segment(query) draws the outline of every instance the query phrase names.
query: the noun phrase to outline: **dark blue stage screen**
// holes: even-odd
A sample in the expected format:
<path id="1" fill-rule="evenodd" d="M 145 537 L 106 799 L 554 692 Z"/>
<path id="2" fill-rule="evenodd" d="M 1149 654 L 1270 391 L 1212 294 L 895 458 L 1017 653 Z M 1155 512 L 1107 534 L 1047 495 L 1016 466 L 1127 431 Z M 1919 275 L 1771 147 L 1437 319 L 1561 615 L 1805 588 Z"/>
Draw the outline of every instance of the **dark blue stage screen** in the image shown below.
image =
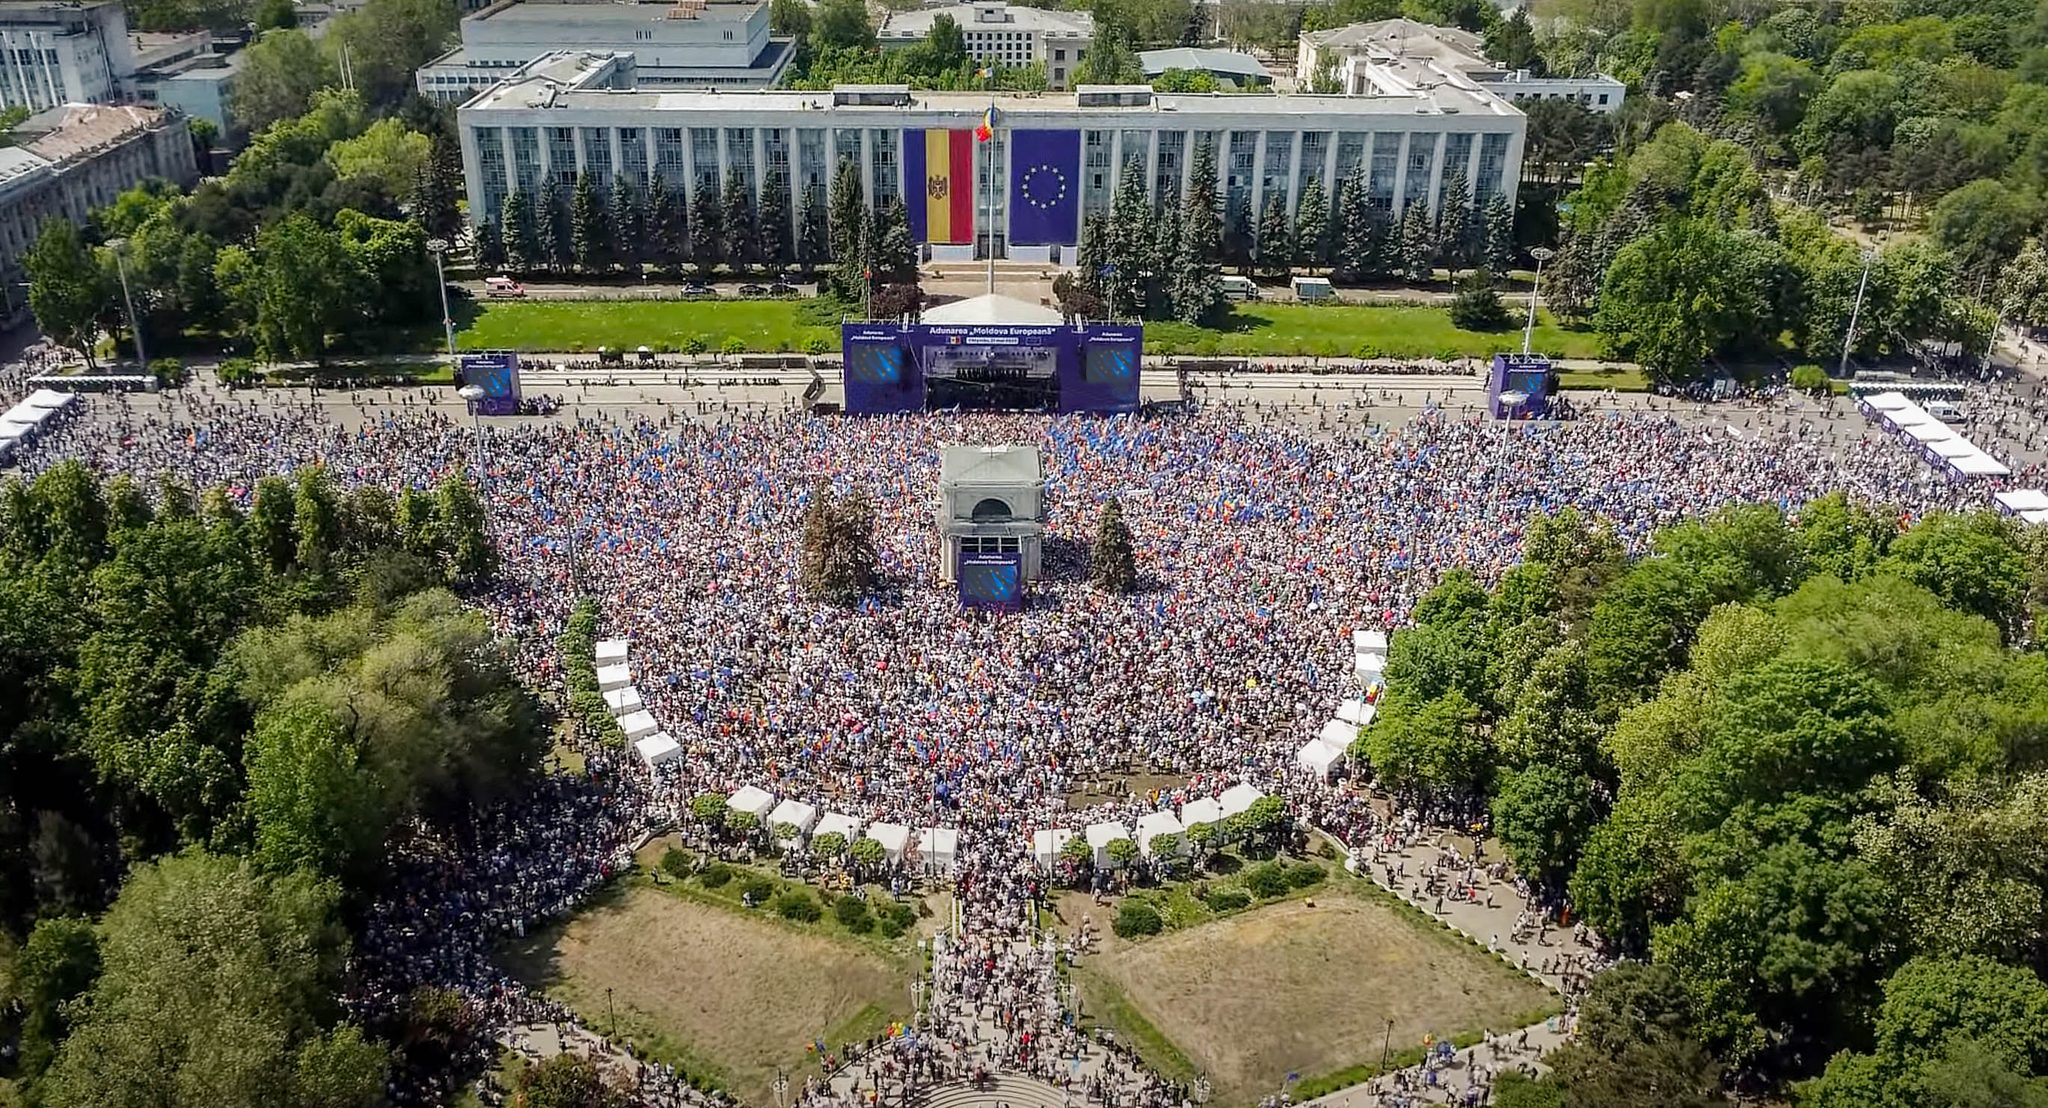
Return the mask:
<path id="1" fill-rule="evenodd" d="M 518 414 L 521 398 L 518 354 L 509 352 L 463 355 L 458 361 L 458 372 L 461 384 L 479 386 L 485 395 L 474 403 L 478 414 L 501 415 Z"/>
<path id="2" fill-rule="evenodd" d="M 960 555 L 957 578 L 960 601 L 963 607 L 1018 611 L 1023 607 L 1022 553 L 1010 552 L 964 553 Z"/>
<path id="3" fill-rule="evenodd" d="M 1020 325 L 852 323 L 843 325 L 845 409 L 850 414 L 883 414 L 921 410 L 926 406 L 933 379 L 946 384 L 949 375 L 970 366 L 978 382 L 999 381 L 1013 396 L 1043 398 L 1060 412 L 1132 413 L 1140 408 L 1142 329 L 1140 325 Z M 1053 373 L 1046 377 L 1044 351 L 1052 352 Z M 1049 391 L 1056 386 L 1056 402 Z"/>

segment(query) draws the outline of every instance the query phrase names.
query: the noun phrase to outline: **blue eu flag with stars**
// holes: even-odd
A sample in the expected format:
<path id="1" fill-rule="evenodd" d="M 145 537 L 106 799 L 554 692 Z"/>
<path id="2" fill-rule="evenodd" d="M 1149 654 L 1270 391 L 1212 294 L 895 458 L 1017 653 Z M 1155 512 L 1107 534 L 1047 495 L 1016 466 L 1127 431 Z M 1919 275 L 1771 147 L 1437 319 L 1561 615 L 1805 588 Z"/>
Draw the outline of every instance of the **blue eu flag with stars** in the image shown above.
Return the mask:
<path id="1" fill-rule="evenodd" d="M 1081 141 L 1080 131 L 1018 130 L 1008 132 L 1010 172 L 1008 242 L 1019 245 L 1078 245 L 1082 180 L 1080 171 Z"/>

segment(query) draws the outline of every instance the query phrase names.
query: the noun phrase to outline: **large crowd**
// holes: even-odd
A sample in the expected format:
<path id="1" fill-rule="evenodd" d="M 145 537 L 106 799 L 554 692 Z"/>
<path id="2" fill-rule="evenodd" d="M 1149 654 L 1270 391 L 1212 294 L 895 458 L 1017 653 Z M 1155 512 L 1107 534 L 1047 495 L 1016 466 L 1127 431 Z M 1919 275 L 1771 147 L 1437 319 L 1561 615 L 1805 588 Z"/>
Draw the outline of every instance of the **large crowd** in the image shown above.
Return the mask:
<path id="1" fill-rule="evenodd" d="M 1027 849 L 1033 829 L 1102 819 L 1067 803 L 1078 784 L 1138 771 L 1179 782 L 1115 801 L 1110 814 L 1127 820 L 1244 782 L 1284 795 L 1297 815 L 1363 848 L 1390 833 L 1363 791 L 1330 787 L 1292 758 L 1354 686 L 1351 630 L 1398 626 L 1419 597 L 1454 566 L 1496 576 L 1518 557 L 1523 520 L 1571 505 L 1599 513 L 1636 549 L 1661 525 L 1729 503 L 1801 504 L 1837 489 L 1914 514 L 1983 504 L 1983 489 L 1944 483 L 1914 454 L 1875 431 L 1839 431 L 1780 414 L 1736 430 L 1651 413 L 1595 412 L 1573 422 L 1505 428 L 1434 410 L 1391 429 L 1337 432 L 1241 418 L 1228 408 L 1168 419 L 943 414 L 851 420 L 739 412 L 508 422 L 482 428 L 419 402 L 365 408 L 344 422 L 327 407 L 190 390 L 164 400 L 93 399 L 94 412 L 38 443 L 29 470 L 77 457 L 99 469 L 251 490 L 257 478 L 319 462 L 345 484 L 422 485 L 479 462 L 502 563 L 497 583 L 478 597 L 538 685 L 560 687 L 555 641 L 578 594 L 602 601 L 605 635 L 630 639 L 635 681 L 651 713 L 688 753 L 651 778 L 627 758 L 596 752 L 584 776 L 552 779 L 541 796 L 405 858 L 359 939 L 359 1003 L 374 1010 L 421 983 L 454 986 L 501 1016 L 519 988 L 491 960 L 491 940 L 563 914 L 630 859 L 630 848 L 699 793 L 750 785 L 871 820 L 962 829 L 956 884 L 968 938 L 940 966 L 934 1011 L 975 1010 L 983 1018 L 947 1026 L 998 1029 L 977 1057 L 1031 1071 L 1050 1066 L 1041 1038 L 1065 1039 L 1023 908 L 1044 891 Z M 1036 444 L 1048 473 L 1047 574 L 1021 615 L 970 614 L 937 582 L 936 477 L 943 444 Z M 801 512 L 817 482 L 870 497 L 884 588 L 850 610 L 815 603 L 796 586 Z M 1143 589 L 1131 597 L 1101 595 L 1086 584 L 1086 549 L 1109 499 L 1118 498 L 1134 534 Z M 960 1072 L 926 1043 L 891 1061 L 898 1076 Z M 1128 1103 L 1173 1103 L 1174 1090 L 1133 1079 L 1126 1096 Z M 816 1082 L 809 1099 L 852 1103 L 857 1094 Z"/>

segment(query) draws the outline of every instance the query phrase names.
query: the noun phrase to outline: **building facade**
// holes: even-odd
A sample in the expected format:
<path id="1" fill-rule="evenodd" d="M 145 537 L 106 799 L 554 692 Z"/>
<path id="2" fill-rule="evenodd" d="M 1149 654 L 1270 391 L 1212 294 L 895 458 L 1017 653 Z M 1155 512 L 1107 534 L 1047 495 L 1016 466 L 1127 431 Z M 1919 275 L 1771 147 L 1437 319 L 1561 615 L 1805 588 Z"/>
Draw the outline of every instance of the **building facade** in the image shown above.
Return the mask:
<path id="1" fill-rule="evenodd" d="M 938 16 L 951 17 L 961 28 L 968 56 L 979 62 L 1016 66 L 1043 64 L 1050 88 L 1067 89 L 1074 71 L 1094 38 L 1093 16 L 1089 12 L 1033 8 L 997 0 L 982 0 L 972 3 L 945 4 L 889 14 L 877 32 L 877 43 L 886 48 L 911 46 L 926 41 Z"/>
<path id="2" fill-rule="evenodd" d="M 1506 70 L 1487 60 L 1480 37 L 1469 32 L 1398 18 L 1349 25 L 1299 36 L 1297 67 L 1305 82 L 1324 72 L 1347 95 L 1389 95 L 1408 89 L 1450 83 L 1487 92 L 1510 103 L 1545 99 L 1574 101 L 1599 114 L 1619 111 L 1626 87 L 1615 78 L 1600 73 L 1590 77 L 1533 77 L 1525 70 Z"/>
<path id="3" fill-rule="evenodd" d="M 1368 96 L 1156 94 L 1147 86 L 1087 86 L 1068 94 L 999 94 L 994 98 L 995 134 L 986 144 L 972 135 L 992 103 L 986 94 L 915 92 L 900 86 L 844 86 L 828 91 L 662 92 L 621 86 L 619 58 L 591 56 L 505 82 L 464 105 L 457 113 L 472 217 L 495 220 L 512 190 L 534 194 L 550 177 L 566 188 L 585 172 L 603 187 L 620 178 L 639 188 L 657 174 L 671 193 L 719 188 L 731 172 L 757 193 L 772 178 L 788 190 L 793 221 L 809 188 L 828 200 L 839 161 L 851 160 L 861 168 L 864 198 L 871 206 L 904 200 L 914 237 L 941 261 L 989 256 L 1071 264 L 1085 215 L 1106 211 L 1124 175 L 1136 173 L 1155 202 L 1167 202 L 1202 183 L 1192 180 L 1197 149 L 1210 146 L 1227 226 L 1248 232 L 1274 195 L 1292 212 L 1311 180 L 1333 205 L 1344 182 L 1362 173 L 1371 203 L 1397 216 L 1416 203 L 1434 211 L 1453 180 L 1463 179 L 1479 205 L 1498 194 L 1513 203 L 1523 151 L 1525 117 L 1505 101 L 1476 89 L 1444 87 Z"/>
<path id="4" fill-rule="evenodd" d="M 42 0 L 0 0 L 0 106 L 39 112 L 67 103 L 110 104 L 132 93 L 129 84 L 136 69 L 135 49 L 120 0 L 89 2 L 46 2 Z"/>
<path id="5" fill-rule="evenodd" d="M 771 37 L 766 0 L 659 0 L 500 0 L 460 21 L 461 46 L 421 68 L 415 81 L 422 96 L 457 104 L 511 76 L 535 60 L 560 51 L 633 53 L 640 87 L 714 88 L 767 88 L 776 82 L 794 54 L 792 41 Z"/>
<path id="6" fill-rule="evenodd" d="M 0 151 L 0 281 L 11 294 L 21 279 L 20 261 L 48 219 L 62 219 L 83 224 L 91 212 L 108 205 L 122 192 L 145 180 L 158 177 L 188 188 L 197 182 L 196 156 L 185 117 L 173 111 L 136 105 L 115 106 L 72 104 L 33 116 L 15 130 L 19 145 Z M 23 306 L 17 296 L 0 297 L 0 312 L 11 326 Z"/>

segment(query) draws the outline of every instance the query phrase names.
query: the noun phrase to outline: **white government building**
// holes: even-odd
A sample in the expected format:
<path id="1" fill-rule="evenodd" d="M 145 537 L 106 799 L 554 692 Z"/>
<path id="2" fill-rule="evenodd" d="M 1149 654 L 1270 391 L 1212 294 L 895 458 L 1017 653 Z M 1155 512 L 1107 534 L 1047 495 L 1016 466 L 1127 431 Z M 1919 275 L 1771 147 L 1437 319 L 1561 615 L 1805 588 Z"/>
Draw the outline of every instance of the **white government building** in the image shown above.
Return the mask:
<path id="1" fill-rule="evenodd" d="M 34 113 L 69 103 L 111 103 L 123 97 L 136 66 L 124 10 L 119 0 L 87 2 L 57 2 L 53 0 L 0 0 L 0 108 L 22 107 Z"/>
<path id="2" fill-rule="evenodd" d="M 995 255 L 1021 260 L 1071 262 L 1082 214 L 1106 210 L 1127 166 L 1137 168 L 1154 198 L 1179 195 L 1186 186 L 1198 144 L 1211 143 L 1229 217 L 1249 229 L 1274 194 L 1293 209 L 1308 182 L 1319 179 L 1332 202 L 1342 182 L 1363 171 L 1372 202 L 1397 216 L 1411 204 L 1436 205 L 1452 179 L 1465 178 L 1478 204 L 1497 194 L 1514 201 L 1522 161 L 1526 118 L 1512 104 L 1475 82 L 1454 76 L 1424 80 L 1362 95 L 1155 94 L 1148 86 L 1086 86 L 1069 93 L 995 95 L 994 215 L 986 212 L 990 163 L 986 145 L 972 144 L 974 215 L 963 222 L 957 186 L 947 171 L 945 138 L 928 146 L 929 132 L 971 132 L 992 104 L 988 94 L 913 91 L 901 86 L 845 86 L 826 91 L 680 91 L 641 87 L 631 53 L 562 53 L 538 60 L 460 107 L 458 117 L 471 217 L 495 220 L 510 191 L 536 192 L 549 177 L 567 187 L 586 171 L 601 186 L 621 177 L 640 187 L 657 173 L 671 191 L 720 186 L 732 169 L 757 192 L 772 171 L 787 183 L 792 221 L 809 185 L 829 192 L 837 162 L 852 158 L 860 167 L 869 204 L 904 198 L 912 210 L 912 231 L 943 261 Z M 962 233 L 921 235 L 925 226 L 959 228 Z"/>
<path id="3" fill-rule="evenodd" d="M 1388 95 L 1407 88 L 1447 82 L 1480 88 L 1512 103 L 1546 99 L 1573 101 L 1600 115 L 1620 110 L 1626 85 L 1605 73 L 1587 77 L 1537 77 L 1524 70 L 1507 70 L 1487 60 L 1481 36 L 1459 29 L 1434 26 L 1399 17 L 1301 34 L 1298 45 L 1297 71 L 1305 80 L 1327 63 L 1341 91 L 1354 95 Z"/>
<path id="4" fill-rule="evenodd" d="M 995 0 L 980 0 L 972 3 L 942 4 L 889 14 L 877 32 L 877 43 L 884 48 L 911 46 L 926 40 L 936 19 L 942 15 L 952 18 L 960 27 L 968 56 L 979 62 L 995 62 L 1012 67 L 1043 63 L 1049 87 L 1062 90 L 1070 84 L 1070 76 L 1094 39 L 1094 18 L 1089 12 L 1034 8 Z"/>

